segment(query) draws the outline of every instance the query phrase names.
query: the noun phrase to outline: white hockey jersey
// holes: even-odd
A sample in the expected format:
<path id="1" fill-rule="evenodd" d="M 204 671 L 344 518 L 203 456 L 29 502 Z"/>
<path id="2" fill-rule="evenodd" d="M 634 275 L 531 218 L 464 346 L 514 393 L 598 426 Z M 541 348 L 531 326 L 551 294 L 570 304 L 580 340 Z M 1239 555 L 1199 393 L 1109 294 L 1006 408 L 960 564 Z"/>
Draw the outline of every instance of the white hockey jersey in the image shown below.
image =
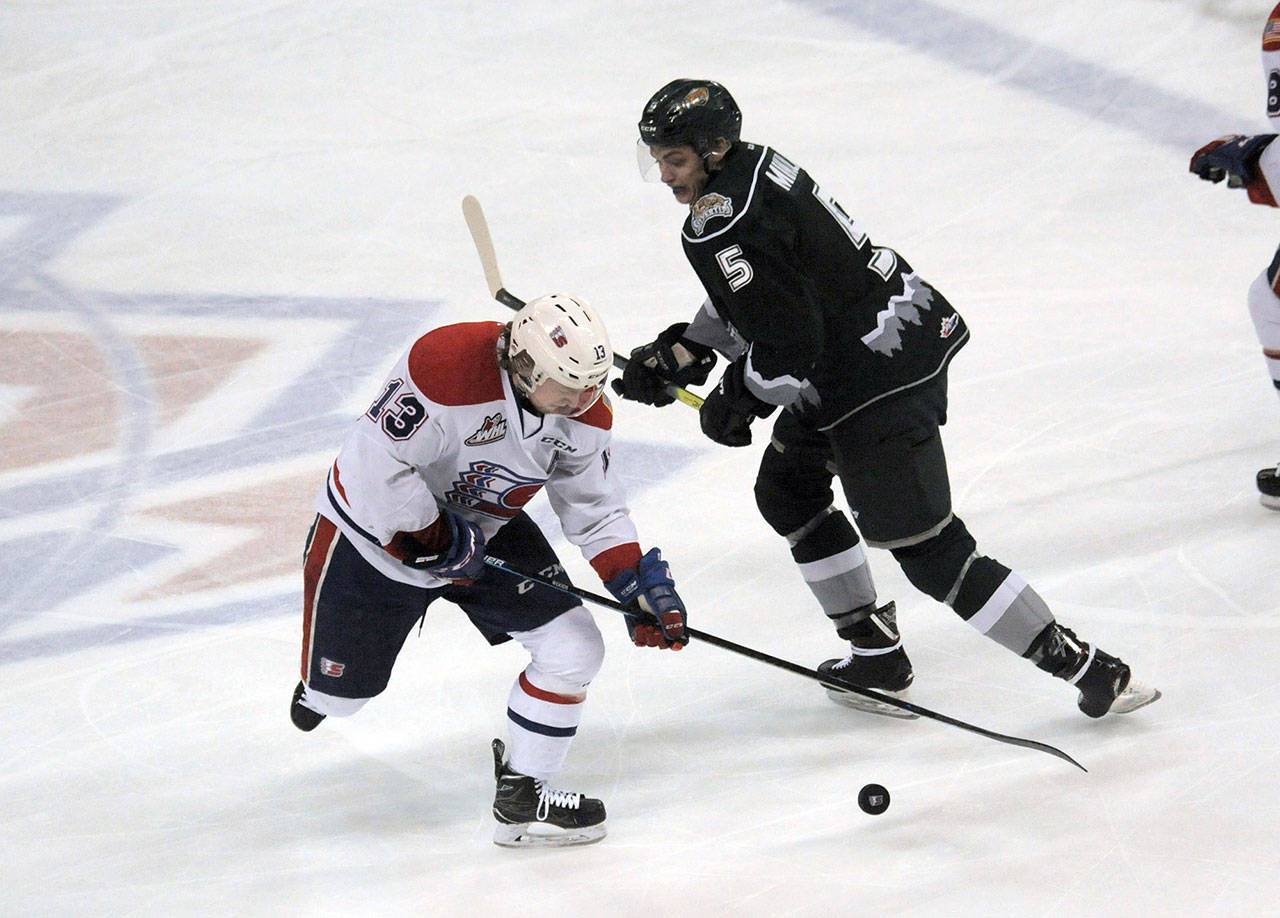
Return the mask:
<path id="1" fill-rule="evenodd" d="M 1274 132 L 1280 133 L 1280 3 L 1270 13 L 1262 35 L 1262 64 L 1267 83 L 1266 112 Z M 1258 161 L 1259 177 L 1246 186 L 1249 199 L 1256 204 L 1278 206 L 1274 191 L 1280 189 L 1280 142 L 1273 141 L 1263 151 Z"/>
<path id="2" fill-rule="evenodd" d="M 425 334 L 412 345 L 391 372 L 377 399 L 351 430 L 316 501 L 316 509 L 338 527 L 371 565 L 394 580 L 424 587 L 440 587 L 444 582 L 405 564 L 385 550 L 397 533 L 417 532 L 433 524 L 443 506 L 480 526 L 488 540 L 544 487 L 566 537 L 606 579 L 640 558 L 637 536 L 617 475 L 609 469 L 612 410 L 605 396 L 580 417 L 532 414 L 519 406 L 507 374 L 498 367 L 496 347 L 502 326 L 494 321 L 444 326 Z"/>

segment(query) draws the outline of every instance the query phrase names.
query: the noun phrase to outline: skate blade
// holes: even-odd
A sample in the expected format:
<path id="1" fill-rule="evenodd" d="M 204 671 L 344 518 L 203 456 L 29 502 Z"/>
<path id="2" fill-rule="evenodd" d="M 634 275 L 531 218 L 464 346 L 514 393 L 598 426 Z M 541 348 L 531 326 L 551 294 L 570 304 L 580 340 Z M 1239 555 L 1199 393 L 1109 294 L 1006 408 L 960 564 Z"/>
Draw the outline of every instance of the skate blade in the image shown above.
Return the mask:
<path id="1" fill-rule="evenodd" d="M 917 719 L 918 715 L 913 712 L 884 703 L 878 700 L 835 688 L 830 686 L 825 686 L 828 697 L 842 706 L 870 713 L 901 719 Z M 879 690 L 882 694 L 907 700 L 904 693 Z"/>
<path id="2" fill-rule="evenodd" d="M 563 829 L 543 823 L 512 824 L 496 823 L 493 842 L 499 846 L 515 848 L 542 848 L 565 847 L 589 844 L 599 841 L 606 833 L 605 823 L 579 828 Z"/>
<path id="3" fill-rule="evenodd" d="M 1129 713 L 1152 703 L 1162 697 L 1162 693 L 1157 689 L 1131 682 L 1126 688 L 1113 702 L 1108 713 L 1121 714 Z"/>
<path id="4" fill-rule="evenodd" d="M 1280 497 L 1269 495 L 1260 495 L 1260 503 L 1265 507 L 1274 510 L 1280 511 Z"/>

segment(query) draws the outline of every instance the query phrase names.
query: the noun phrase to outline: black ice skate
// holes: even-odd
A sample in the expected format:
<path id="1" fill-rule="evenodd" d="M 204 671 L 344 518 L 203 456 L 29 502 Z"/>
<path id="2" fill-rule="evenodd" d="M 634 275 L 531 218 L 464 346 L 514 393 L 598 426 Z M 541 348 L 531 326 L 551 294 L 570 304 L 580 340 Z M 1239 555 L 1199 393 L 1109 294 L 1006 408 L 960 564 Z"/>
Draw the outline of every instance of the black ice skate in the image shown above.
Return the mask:
<path id="1" fill-rule="evenodd" d="M 513 771 L 505 764 L 505 746 L 501 740 L 494 739 L 492 745 L 497 787 L 493 807 L 493 814 L 498 824 L 495 829 L 494 843 L 507 847 L 554 847 L 587 844 L 603 838 L 606 833 L 604 804 L 600 800 L 569 792 L 549 788 L 545 782 Z"/>
<path id="2" fill-rule="evenodd" d="M 298 729 L 307 732 L 313 730 L 321 721 L 325 719 L 325 715 L 316 712 L 306 707 L 300 702 L 304 691 L 304 684 L 300 680 L 294 691 L 290 710 L 291 720 Z"/>
<path id="3" fill-rule="evenodd" d="M 1080 691 L 1078 705 L 1081 711 L 1090 717 L 1099 718 L 1109 713 L 1117 714 L 1128 713 L 1158 700 L 1161 696 L 1160 691 L 1132 682 L 1130 667 L 1119 659 L 1093 647 L 1091 658 L 1087 661 L 1080 674 L 1071 681 Z"/>
<path id="4" fill-rule="evenodd" d="M 826 660 L 818 666 L 818 672 L 839 677 L 840 681 L 905 700 L 905 691 L 913 679 L 913 669 L 902 645 L 896 625 L 896 605 L 892 602 L 867 614 L 856 622 L 838 630 L 840 636 L 850 640 L 850 654 L 844 658 Z M 841 688 L 838 682 L 824 684 L 831 699 L 844 706 L 873 713 L 906 719 L 917 718 L 915 713 Z"/>
<path id="5" fill-rule="evenodd" d="M 1257 471 L 1256 481 L 1262 505 L 1275 510 L 1280 510 L 1280 466 L 1273 466 Z"/>
<path id="6" fill-rule="evenodd" d="M 1079 641 L 1071 630 L 1054 623 L 1048 626 L 1034 645 L 1033 659 L 1040 668 L 1067 681 L 1079 690 L 1078 708 L 1089 717 L 1100 718 L 1109 713 L 1119 714 L 1132 712 L 1159 699 L 1162 695 L 1158 690 L 1132 681 L 1130 667 L 1119 659 L 1087 643 Z"/>

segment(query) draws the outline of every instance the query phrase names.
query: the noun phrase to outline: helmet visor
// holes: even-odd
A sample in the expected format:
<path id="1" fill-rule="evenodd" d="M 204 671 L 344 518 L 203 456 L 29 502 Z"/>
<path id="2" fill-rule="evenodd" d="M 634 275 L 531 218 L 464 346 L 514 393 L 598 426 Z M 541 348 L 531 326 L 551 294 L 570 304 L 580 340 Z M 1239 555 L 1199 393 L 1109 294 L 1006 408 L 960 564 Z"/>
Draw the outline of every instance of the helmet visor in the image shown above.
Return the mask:
<path id="1" fill-rule="evenodd" d="M 650 183 L 657 183 L 661 181 L 661 170 L 658 161 L 653 152 L 659 148 L 650 146 L 647 142 L 639 138 L 636 142 L 636 151 L 637 165 L 643 180 Z"/>

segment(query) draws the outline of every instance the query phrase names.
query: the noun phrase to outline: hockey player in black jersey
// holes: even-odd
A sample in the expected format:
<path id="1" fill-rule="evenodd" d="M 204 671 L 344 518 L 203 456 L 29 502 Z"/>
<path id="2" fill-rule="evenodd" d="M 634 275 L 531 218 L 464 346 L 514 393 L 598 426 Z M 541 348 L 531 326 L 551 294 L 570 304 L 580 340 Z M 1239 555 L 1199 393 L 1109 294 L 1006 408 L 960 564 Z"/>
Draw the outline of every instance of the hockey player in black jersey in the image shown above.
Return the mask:
<path id="1" fill-rule="evenodd" d="M 660 179 L 689 211 L 682 230 L 683 249 L 708 296 L 691 323 L 677 323 L 634 352 L 617 389 L 624 397 L 660 406 L 674 401 L 666 387 L 703 384 L 720 352 L 730 363 L 700 411 L 701 428 L 709 438 L 731 447 L 750 444 L 752 422 L 779 411 L 754 484 L 757 506 L 767 523 L 785 538 L 804 579 L 850 652 L 819 667 L 867 688 L 900 693 L 913 681 L 913 671 L 899 635 L 893 602 L 879 605 L 859 533 L 833 502 L 832 481 L 837 478 L 867 544 L 890 550 L 914 586 L 949 607 L 985 635 L 1079 689 L 1079 708 L 1090 717 L 1132 711 L 1159 698 L 1159 692 L 1131 681 L 1130 667 L 1058 624 L 1043 599 L 1017 574 L 981 552 L 953 507 L 939 427 L 946 422 L 948 364 L 970 336 L 963 319 L 894 249 L 876 245 L 839 204 L 800 167 L 769 147 L 740 141 L 741 111 L 723 85 L 681 78 L 663 87 L 646 104 L 639 125 L 638 153 L 643 170 Z M 877 703 L 832 687 L 833 699 L 858 708 Z"/>

